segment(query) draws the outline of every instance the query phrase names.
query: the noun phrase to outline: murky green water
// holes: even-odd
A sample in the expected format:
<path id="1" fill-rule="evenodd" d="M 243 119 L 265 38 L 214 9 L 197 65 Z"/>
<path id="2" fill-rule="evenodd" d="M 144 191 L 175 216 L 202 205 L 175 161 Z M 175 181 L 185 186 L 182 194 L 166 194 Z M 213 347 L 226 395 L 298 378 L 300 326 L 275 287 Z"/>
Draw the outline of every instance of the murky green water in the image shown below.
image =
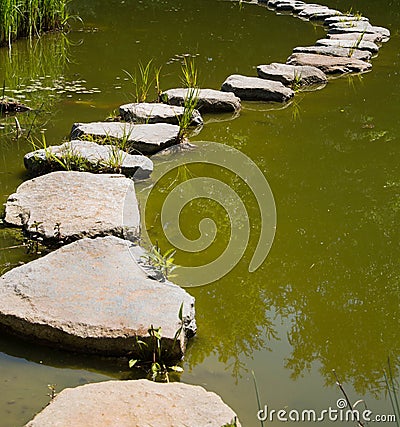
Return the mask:
<path id="1" fill-rule="evenodd" d="M 342 397 L 331 371 L 337 371 L 352 401 L 363 398 L 374 413 L 391 414 L 390 404 L 386 398 L 382 373 L 389 355 L 397 372 L 399 362 L 400 278 L 399 216 L 400 212 L 400 128 L 399 29 L 400 23 L 399 2 L 390 2 L 384 6 L 373 1 L 325 1 L 341 10 L 359 10 L 375 24 L 390 27 L 393 36 L 373 62 L 373 71 L 361 77 L 332 80 L 324 90 L 297 95 L 297 101 L 281 111 L 246 102 L 239 117 L 231 121 L 229 116 L 205 117 L 207 124 L 191 141 L 213 141 L 235 147 L 251 158 L 264 173 L 274 193 L 277 211 L 277 234 L 270 254 L 260 269 L 250 275 L 247 268 L 259 236 L 259 214 L 254 197 L 248 192 L 247 187 L 219 169 L 196 165 L 170 176 L 151 203 L 157 213 L 170 182 L 181 182 L 189 177 L 206 175 L 222 179 L 234 188 L 246 204 L 252 226 L 249 245 L 241 262 L 226 276 L 211 285 L 188 290 L 196 297 L 198 332 L 187 353 L 181 381 L 201 385 L 216 392 L 235 410 L 246 427 L 259 425 L 251 370 L 255 371 L 262 402 L 274 409 L 326 409 Z M 23 41 L 14 45 L 11 64 L 6 50 L 0 50 L 0 80 L 46 112 L 20 119 L 23 126 L 44 123 L 48 143 L 58 143 L 68 135 L 73 122 L 103 119 L 121 104 L 131 100 L 132 85 L 123 70 L 133 72 L 139 60 L 162 66 L 162 89 L 179 85 L 180 57 L 184 54 L 196 55 L 202 86 L 217 88 L 230 73 L 255 74 L 256 64 L 285 60 L 294 46 L 310 44 L 324 34 L 321 28 L 288 16 L 278 16 L 261 6 L 211 0 L 200 2 L 146 0 L 73 3 L 84 21 L 83 27 L 77 22 L 67 40 L 52 34 L 31 46 Z M 0 338 L 0 400 L 1 426 L 21 426 L 48 402 L 47 384 L 57 384 L 57 389 L 110 378 L 126 378 L 130 374 L 116 362 L 78 356 L 34 346 L 2 334 Z M 181 227 L 189 238 L 198 238 L 198 220 L 210 212 L 222 231 L 210 249 L 199 254 L 177 254 L 177 263 L 197 266 L 219 255 L 227 242 L 227 219 L 223 209 L 202 199 L 182 213 Z M 0 139 L 0 179 L 2 203 L 26 177 L 21 157 L 31 149 L 26 141 L 7 138 L 3 129 Z M 32 258 L 21 248 L 3 249 L 17 244 L 13 231 L 2 229 L 0 233 L 0 267 L 2 271 Z M 151 237 L 168 249 L 156 214 L 147 221 Z M 207 150 L 207 143 L 198 142 L 199 150 Z M 158 157 L 160 165 L 167 159 Z"/>

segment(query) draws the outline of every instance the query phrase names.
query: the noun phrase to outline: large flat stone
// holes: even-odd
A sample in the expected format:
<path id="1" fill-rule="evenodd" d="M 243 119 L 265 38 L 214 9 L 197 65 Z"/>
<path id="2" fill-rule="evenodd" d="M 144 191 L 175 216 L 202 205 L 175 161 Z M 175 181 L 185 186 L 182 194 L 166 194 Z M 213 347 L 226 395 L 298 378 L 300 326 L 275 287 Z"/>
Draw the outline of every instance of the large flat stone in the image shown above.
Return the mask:
<path id="1" fill-rule="evenodd" d="M 241 103 L 240 98 L 237 97 L 232 93 L 211 89 L 200 89 L 197 91 L 198 99 L 198 104 L 197 106 L 198 110 L 204 113 L 233 112 L 239 111 L 241 107 Z M 189 89 L 183 88 L 177 88 L 175 89 L 170 89 L 162 93 L 162 101 L 168 104 L 182 106 L 184 103 Z"/>
<path id="2" fill-rule="evenodd" d="M 179 358 L 183 355 L 188 336 L 192 335 L 196 330 L 194 318 L 194 299 L 180 287 L 168 281 L 161 282 L 151 279 L 135 260 L 136 248 L 130 249 L 131 242 L 115 237 L 109 236 L 104 238 L 82 239 L 61 248 L 41 258 L 7 272 L 0 279 L 0 323 L 10 331 L 28 339 L 70 350 L 114 356 L 129 356 L 129 352 L 138 352 L 135 336 L 144 341 L 148 341 L 148 329 L 151 325 L 162 328 L 162 347 L 168 357 Z M 181 324 L 178 313 L 183 302 L 183 331 L 174 347 L 174 337 Z"/>
<path id="3" fill-rule="evenodd" d="M 354 43 L 358 42 L 358 40 L 372 42 L 376 44 L 376 43 L 380 43 L 388 40 L 385 38 L 380 34 L 376 33 L 372 34 L 362 33 L 339 33 L 337 34 L 327 34 L 327 38 L 331 39 L 340 40 L 350 40 Z"/>
<path id="4" fill-rule="evenodd" d="M 35 175 L 46 173 L 57 170 L 63 170 L 68 167 L 72 170 L 79 170 L 95 172 L 120 172 L 125 175 L 137 178 L 144 179 L 149 177 L 153 169 L 153 164 L 151 160 L 145 156 L 128 154 L 114 146 L 108 145 L 100 145 L 92 142 L 77 140 L 72 140 L 58 146 L 50 146 L 45 149 L 40 149 L 29 153 L 24 156 L 24 163 L 29 172 Z"/>
<path id="5" fill-rule="evenodd" d="M 281 83 L 277 81 L 267 80 L 255 77 L 250 77 L 239 75 L 231 75 L 226 79 L 221 88 L 223 91 L 232 92 L 242 100 L 285 102 L 289 100 L 294 96 L 294 92 L 290 89 L 286 87 Z"/>
<path id="6" fill-rule="evenodd" d="M 376 34 L 374 33 L 380 34 L 386 39 L 390 38 L 390 31 L 386 28 L 378 26 L 372 26 L 369 22 L 361 21 L 355 22 L 337 22 L 329 25 L 328 30 L 329 34 L 348 32 L 350 33 L 355 32 L 359 33 Z"/>
<path id="7" fill-rule="evenodd" d="M 335 16 L 327 18 L 324 21 L 324 25 L 329 25 L 337 23 L 346 22 L 352 23 L 355 22 L 369 22 L 368 18 L 360 16 L 348 15 L 341 15 L 339 16 Z"/>
<path id="8" fill-rule="evenodd" d="M 320 39 L 315 42 L 315 46 L 322 46 L 339 47 L 351 49 L 365 50 L 374 54 L 375 54 L 379 51 L 379 47 L 374 43 L 367 41 L 361 41 L 359 42 L 351 40 L 341 40 L 326 38 L 324 39 Z"/>
<path id="9" fill-rule="evenodd" d="M 163 123 L 178 124 L 184 113 L 184 107 L 167 105 L 162 103 L 131 103 L 120 106 L 119 111 L 123 120 L 133 122 L 145 124 L 146 123 Z M 191 124 L 194 126 L 198 126 L 203 124 L 203 120 L 198 110 L 195 109 L 192 114 L 192 120 Z"/>
<path id="10" fill-rule="evenodd" d="M 342 15 L 341 14 L 341 12 L 337 10 L 328 8 L 329 7 L 323 6 L 312 6 L 304 8 L 299 12 L 298 16 L 301 18 L 305 19 L 321 21 L 329 17 Z"/>
<path id="11" fill-rule="evenodd" d="M 85 385 L 64 390 L 44 409 L 32 420 L 25 427 L 173 427 L 221 427 L 232 422 L 236 415 L 222 400 L 219 396 L 200 387 L 177 382 L 171 383 L 158 383 L 145 380 L 129 381 L 110 381 Z M 237 421 L 237 426 L 242 425 Z"/>
<path id="12" fill-rule="evenodd" d="M 333 56 L 350 57 L 366 61 L 371 59 L 372 55 L 370 51 L 356 49 L 352 49 L 338 46 L 326 46 L 322 45 L 320 46 L 315 46 L 297 47 L 293 49 L 293 53 L 308 53 L 322 55 Z"/>
<path id="13" fill-rule="evenodd" d="M 278 12 L 283 11 L 292 12 L 296 6 L 298 7 L 304 5 L 305 5 L 305 3 L 295 0 L 291 1 L 279 2 L 274 7 Z"/>
<path id="14" fill-rule="evenodd" d="M 287 63 L 294 65 L 305 65 L 314 66 L 320 69 L 326 74 L 360 73 L 369 71 L 372 67 L 370 63 L 353 58 L 340 57 L 303 53 L 295 53 L 289 57 Z"/>
<path id="15" fill-rule="evenodd" d="M 163 149 L 178 143 L 178 139 L 179 127 L 175 125 L 162 123 L 150 124 L 138 124 L 114 122 L 94 122 L 90 123 L 75 123 L 72 128 L 71 135 L 71 139 L 80 138 L 85 136 L 94 139 L 125 139 L 132 152 L 135 151 L 145 154 L 153 154 Z"/>
<path id="16" fill-rule="evenodd" d="M 133 181 L 121 175 L 98 174 L 72 171 L 68 172 L 54 172 L 27 181 L 20 185 L 15 193 L 10 195 L 5 205 L 5 220 L 7 224 L 24 228 L 28 234 L 51 241 L 55 240 L 70 241 L 85 237 L 112 235 L 122 236 L 125 230 L 129 230 L 133 238 L 138 237 L 140 229 L 140 219 Z"/>
<path id="17" fill-rule="evenodd" d="M 305 66 L 299 66 L 277 63 L 272 63 L 267 65 L 258 65 L 257 70 L 258 76 L 263 79 L 272 80 L 280 82 L 286 86 L 290 86 L 294 84 L 302 86 L 327 84 L 327 77 L 322 71 L 315 67 Z"/>

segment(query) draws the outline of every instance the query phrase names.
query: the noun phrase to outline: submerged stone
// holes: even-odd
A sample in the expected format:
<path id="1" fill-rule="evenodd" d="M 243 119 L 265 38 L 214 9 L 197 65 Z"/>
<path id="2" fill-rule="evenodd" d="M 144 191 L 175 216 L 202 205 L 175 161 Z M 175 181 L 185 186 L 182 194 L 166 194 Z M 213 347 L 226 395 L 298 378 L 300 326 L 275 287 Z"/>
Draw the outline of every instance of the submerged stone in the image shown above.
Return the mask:
<path id="1" fill-rule="evenodd" d="M 5 222 L 9 225 L 21 227 L 32 237 L 41 238 L 47 241 L 66 242 L 88 237 L 111 235 L 121 236 L 128 230 L 133 238 L 138 238 L 140 229 L 140 219 L 133 181 L 121 175 L 99 174 L 94 174 L 86 172 L 55 172 L 32 179 L 22 183 L 14 194 L 10 195 L 5 205 Z"/>
<path id="2" fill-rule="evenodd" d="M 115 122 L 93 122 L 91 123 L 75 123 L 72 128 L 71 135 L 71 139 L 88 138 L 95 140 L 111 140 L 116 139 L 121 140 L 125 140 L 126 144 L 130 149 L 143 154 L 152 154 L 170 146 L 178 143 L 179 126 L 164 123 L 146 124 L 138 124 Z"/>
<path id="3" fill-rule="evenodd" d="M 212 392 L 208 392 L 202 387 L 176 382 L 160 383 L 143 380 L 111 381 L 90 384 L 62 390 L 26 427 L 53 427 L 57 426 L 90 427 L 180 427 L 188 426 L 193 427 L 220 427 L 230 424 L 237 418 L 232 409 L 225 404 L 219 396 Z M 241 427 L 240 421 L 236 420 L 236 426 Z"/>
<path id="4" fill-rule="evenodd" d="M 3 96 L 0 100 L 0 115 L 17 113 L 20 112 L 24 112 L 29 111 L 32 109 L 31 108 L 14 99 L 8 98 Z"/>
<path id="5" fill-rule="evenodd" d="M 289 57 L 287 63 L 294 65 L 304 65 L 315 66 L 321 70 L 326 74 L 360 73 L 369 71 L 372 67 L 370 63 L 353 58 L 340 57 L 303 53 L 295 53 Z"/>
<path id="6" fill-rule="evenodd" d="M 325 39 L 316 40 L 315 45 L 317 46 L 321 46 L 340 47 L 350 49 L 366 50 L 374 54 L 379 51 L 379 47 L 374 43 L 367 41 L 361 41 L 359 42 L 351 40 L 339 40 L 327 38 Z"/>
<path id="7" fill-rule="evenodd" d="M 153 164 L 150 159 L 142 155 L 135 155 L 129 154 L 111 145 L 100 145 L 92 142 L 77 140 L 72 140 L 58 146 L 50 146 L 45 149 L 40 149 L 29 153 L 24 156 L 24 163 L 29 172 L 35 175 L 38 175 L 52 171 L 65 169 L 98 172 L 120 172 L 127 176 L 133 176 L 137 179 L 143 179 L 148 178 L 153 170 Z"/>
<path id="8" fill-rule="evenodd" d="M 139 123 L 163 123 L 178 124 L 184 113 L 184 107 L 178 106 L 172 106 L 161 103 L 131 103 L 120 106 L 119 110 L 122 120 Z M 195 109 L 192 114 L 192 120 L 191 125 L 196 126 L 203 124 L 203 120 L 198 110 Z"/>
<path id="9" fill-rule="evenodd" d="M 43 257 L 9 271 L 0 278 L 0 323 L 11 332 L 30 340 L 69 350 L 113 356 L 128 356 L 140 352 L 135 338 L 148 342 L 148 329 L 162 327 L 162 348 L 166 358 L 182 358 L 188 337 L 195 333 L 194 300 L 185 290 L 168 281 L 160 282 L 151 278 L 139 265 L 134 256 L 144 253 L 130 242 L 113 236 L 101 238 L 78 240 Z M 175 335 L 182 325 L 182 332 L 174 344 Z M 182 324 L 179 316 L 180 308 L 183 303 Z"/>
<path id="10" fill-rule="evenodd" d="M 259 77 L 264 79 L 277 81 L 287 86 L 290 86 L 295 84 L 300 86 L 327 84 L 327 77 L 322 71 L 315 67 L 305 66 L 299 66 L 277 63 L 272 63 L 267 65 L 259 65 L 257 68 L 257 72 Z"/>
<path id="11" fill-rule="evenodd" d="M 226 79 L 221 88 L 223 91 L 232 92 L 242 100 L 285 102 L 291 99 L 294 95 L 294 91 L 286 87 L 280 82 L 254 77 L 250 77 L 239 75 L 231 75 Z"/>
<path id="12" fill-rule="evenodd" d="M 350 57 L 362 60 L 368 60 L 372 58 L 372 53 L 368 51 L 356 49 L 352 49 L 338 46 L 326 46 L 322 45 L 320 46 L 316 46 L 298 47 L 294 48 L 293 53 L 307 53 L 332 56 Z"/>
<path id="13" fill-rule="evenodd" d="M 198 100 L 197 109 L 202 112 L 207 113 L 230 112 L 240 111 L 241 106 L 240 98 L 237 97 L 232 93 L 211 89 L 199 89 L 197 92 Z M 181 106 L 184 105 L 189 89 L 185 88 L 177 88 L 175 89 L 170 89 L 162 93 L 162 101 L 168 104 Z"/>

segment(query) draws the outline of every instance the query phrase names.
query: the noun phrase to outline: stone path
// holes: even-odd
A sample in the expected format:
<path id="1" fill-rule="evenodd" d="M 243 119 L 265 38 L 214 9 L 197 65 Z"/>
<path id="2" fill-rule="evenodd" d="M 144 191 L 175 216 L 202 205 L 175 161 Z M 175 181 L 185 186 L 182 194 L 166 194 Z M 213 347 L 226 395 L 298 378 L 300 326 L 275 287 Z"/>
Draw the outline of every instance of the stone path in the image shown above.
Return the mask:
<path id="1" fill-rule="evenodd" d="M 162 282 L 155 280 L 154 269 L 143 266 L 144 250 L 130 242 L 140 237 L 140 219 L 133 181 L 123 176 L 71 171 L 52 173 L 24 182 L 6 202 L 5 222 L 9 225 L 22 227 L 31 238 L 63 244 L 76 240 L 39 259 L 11 270 L 0 277 L 0 323 L 14 333 L 23 337 L 70 350 L 118 356 L 139 353 L 135 338 L 147 341 L 149 325 L 162 328 L 162 344 L 168 357 L 178 359 L 184 355 L 188 338 L 197 332 L 194 314 L 194 298 L 178 286 L 166 280 Z M 291 12 L 295 17 L 320 23 L 327 31 L 326 38 L 317 40 L 313 46 L 296 47 L 285 64 L 274 63 L 257 66 L 257 76 L 230 75 L 223 84 L 220 91 L 212 89 L 196 89 L 199 110 L 204 113 L 239 112 L 242 100 L 285 103 L 293 97 L 296 91 L 311 85 L 325 86 L 331 74 L 363 73 L 372 70 L 370 59 L 391 36 L 388 29 L 371 24 L 367 18 L 344 13 L 326 6 L 295 0 L 258 0 L 272 10 Z M 199 387 L 182 384 L 159 384 L 142 380 L 93 384 L 64 391 L 27 426 L 146 426 L 221 426 L 232 421 L 236 414 L 216 396 Z M 104 172 L 109 165 L 117 165 L 121 173 L 148 178 L 153 166 L 151 160 L 139 154 L 152 154 L 181 142 L 179 124 L 189 89 L 177 88 L 162 93 L 162 103 L 133 103 L 120 106 L 120 115 L 126 122 L 74 123 L 70 136 L 88 141 L 73 141 L 27 154 L 24 159 L 26 167 L 34 174 L 49 172 L 61 162 L 76 162 L 69 168 L 80 170 L 79 161 L 94 172 Z M 203 121 L 198 111 L 194 111 L 191 125 L 201 125 Z M 99 145 L 89 140 L 100 141 L 109 145 Z M 176 331 L 183 330 L 176 342 Z M 182 306 L 183 313 L 182 321 L 178 315 Z"/>

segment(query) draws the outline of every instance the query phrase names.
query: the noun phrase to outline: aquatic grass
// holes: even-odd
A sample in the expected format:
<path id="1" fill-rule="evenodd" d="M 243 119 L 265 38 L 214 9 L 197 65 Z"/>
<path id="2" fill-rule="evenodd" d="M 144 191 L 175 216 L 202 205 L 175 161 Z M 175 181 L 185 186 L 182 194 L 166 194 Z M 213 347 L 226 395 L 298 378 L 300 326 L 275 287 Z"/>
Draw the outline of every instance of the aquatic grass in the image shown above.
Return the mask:
<path id="1" fill-rule="evenodd" d="M 131 80 L 133 84 L 134 88 L 134 100 L 139 103 L 146 102 L 152 83 L 151 73 L 152 65 L 153 60 L 151 59 L 144 65 L 139 60 L 138 69 L 138 73 L 137 70 L 133 76 L 128 70 L 123 70 Z M 158 73 L 158 80 L 159 78 L 159 71 Z"/>
<path id="2" fill-rule="evenodd" d="M 193 88 L 188 88 L 186 96 L 184 102 L 184 110 L 182 115 L 178 119 L 179 128 L 178 137 L 178 142 L 183 142 L 188 135 L 189 127 L 191 126 L 193 118 L 193 113 L 197 106 L 199 97 L 199 89 Z"/>
<path id="3" fill-rule="evenodd" d="M 194 88 L 198 87 L 198 73 L 197 69 L 195 65 L 195 61 L 193 57 L 187 58 L 189 57 L 184 57 L 182 66 L 181 67 L 182 74 L 181 81 L 184 87 L 190 88 Z"/>
<path id="4" fill-rule="evenodd" d="M 354 44 L 353 44 L 349 50 L 348 57 L 352 57 L 355 51 L 355 50 L 359 48 L 361 42 L 362 42 L 365 33 L 365 29 L 356 40 Z"/>
<path id="5" fill-rule="evenodd" d="M 69 17 L 67 8 L 68 0 L 0 0 L 0 15 L 2 18 L 0 22 L 0 46 L 7 45 L 11 47 L 12 42 L 18 38 L 25 37 L 31 38 L 39 35 L 44 32 L 56 29 L 62 29 L 67 22 Z"/>

